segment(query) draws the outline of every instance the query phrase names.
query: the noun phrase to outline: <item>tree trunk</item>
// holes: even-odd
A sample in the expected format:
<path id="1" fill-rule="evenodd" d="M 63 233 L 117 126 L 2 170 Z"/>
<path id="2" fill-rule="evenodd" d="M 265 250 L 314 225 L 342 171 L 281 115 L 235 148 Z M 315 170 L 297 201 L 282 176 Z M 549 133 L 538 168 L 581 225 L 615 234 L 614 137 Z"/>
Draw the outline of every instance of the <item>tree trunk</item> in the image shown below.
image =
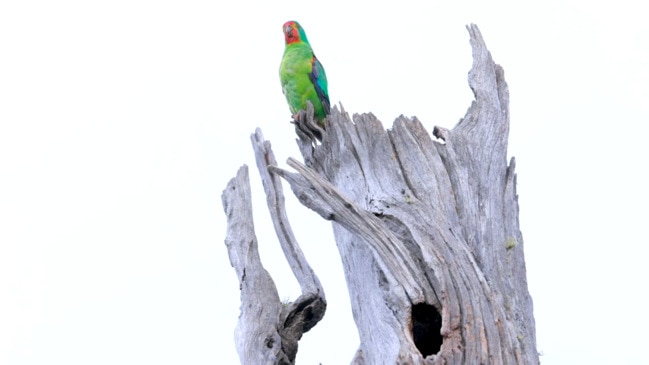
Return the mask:
<path id="1" fill-rule="evenodd" d="M 241 284 L 242 311 L 236 337 L 242 364 L 281 364 L 294 362 L 297 340 L 323 316 L 325 305 L 324 292 L 293 238 L 283 208 L 283 200 L 277 176 L 284 178 L 302 203 L 333 223 L 334 234 L 344 267 L 353 312 L 361 343 L 352 364 L 538 364 L 532 303 L 527 287 L 522 238 L 519 228 L 514 158 L 507 164 L 507 141 L 509 129 L 508 91 L 502 68 L 494 63 L 476 26 L 472 24 L 469 29 L 474 62 L 468 80 L 476 98 L 461 121 L 451 131 L 436 127 L 433 140 L 417 119 L 399 117 L 389 131 L 371 114 L 349 116 L 335 107 L 327 121 L 321 144 L 302 136 L 299 142 L 305 165 L 292 158 L 287 162 L 298 172 L 293 173 L 277 168 L 269 145 L 258 130 L 253 137 L 258 164 L 283 248 L 302 287 L 303 295 L 282 310 L 273 282 L 259 262 L 249 210 L 249 195 L 235 194 L 247 190 L 247 170 L 241 170 L 222 195 L 228 219 L 228 250 Z"/>

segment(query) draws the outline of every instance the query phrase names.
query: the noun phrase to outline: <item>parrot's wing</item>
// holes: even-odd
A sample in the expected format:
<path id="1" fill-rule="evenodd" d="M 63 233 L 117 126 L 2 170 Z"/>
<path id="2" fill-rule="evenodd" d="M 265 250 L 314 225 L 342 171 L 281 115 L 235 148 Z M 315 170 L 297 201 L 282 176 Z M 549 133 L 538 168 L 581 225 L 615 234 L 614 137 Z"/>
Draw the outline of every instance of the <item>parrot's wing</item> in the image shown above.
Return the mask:
<path id="1" fill-rule="evenodd" d="M 323 109 L 326 114 L 330 114 L 330 105 L 328 93 L 328 88 L 326 76 L 324 69 L 322 65 L 314 55 L 312 59 L 312 70 L 308 77 L 314 86 L 319 99 L 322 103 Z"/>

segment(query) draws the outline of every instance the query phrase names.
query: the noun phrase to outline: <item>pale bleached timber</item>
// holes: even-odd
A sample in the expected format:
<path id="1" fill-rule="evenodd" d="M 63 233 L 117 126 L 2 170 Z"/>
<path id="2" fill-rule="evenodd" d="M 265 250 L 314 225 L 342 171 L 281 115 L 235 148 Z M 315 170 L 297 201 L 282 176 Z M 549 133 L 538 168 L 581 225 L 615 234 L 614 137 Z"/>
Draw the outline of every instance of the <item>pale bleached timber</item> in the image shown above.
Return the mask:
<path id="1" fill-rule="evenodd" d="M 304 163 L 291 158 L 287 163 L 298 172 L 292 173 L 277 167 L 269 147 L 258 130 L 253 136 L 257 160 L 272 212 L 280 176 L 289 183 L 294 193 L 303 204 L 333 223 L 334 236 L 343 262 L 353 314 L 361 342 L 352 364 L 538 364 L 532 303 L 527 287 L 522 235 L 519 229 L 514 158 L 507 160 L 507 145 L 509 130 L 509 93 L 502 68 L 494 63 L 477 27 L 468 26 L 473 53 L 473 66 L 469 74 L 469 84 L 476 97 L 463 119 L 451 130 L 434 128 L 435 140 L 416 118 L 398 117 L 388 131 L 372 114 L 350 116 L 336 107 L 327 119 L 321 144 L 298 132 Z M 242 283 L 242 311 L 237 332 L 237 344 L 243 364 L 284 364 L 257 342 L 247 340 L 268 327 L 282 326 L 285 320 L 281 315 L 259 316 L 266 320 L 244 323 L 244 309 L 252 305 L 256 313 L 277 312 L 275 304 L 262 308 L 254 307 L 277 297 L 274 286 L 257 259 L 244 264 L 246 270 L 262 270 L 257 284 L 242 276 L 232 252 L 235 242 L 247 244 L 255 239 L 236 239 L 230 213 L 228 231 L 230 257 Z M 308 298 L 324 313 L 324 295 L 316 276 L 306 262 L 296 242 L 283 249 L 303 290 L 302 300 Z M 441 346 L 427 354 L 414 330 L 423 324 L 414 315 L 416 305 L 425 305 L 439 312 Z M 265 285 L 254 295 L 244 295 L 245 285 Z M 236 184 L 245 182 L 239 179 L 224 190 L 224 203 L 228 191 L 245 190 Z M 304 329 L 300 328 L 295 335 L 281 337 L 295 339 L 295 347 Z M 286 221 L 277 230 L 280 236 L 288 221 L 279 213 L 271 213 Z M 302 121 L 310 123 L 308 110 Z M 291 308 L 301 308 L 299 298 Z M 267 189 L 270 180 L 274 189 Z"/>

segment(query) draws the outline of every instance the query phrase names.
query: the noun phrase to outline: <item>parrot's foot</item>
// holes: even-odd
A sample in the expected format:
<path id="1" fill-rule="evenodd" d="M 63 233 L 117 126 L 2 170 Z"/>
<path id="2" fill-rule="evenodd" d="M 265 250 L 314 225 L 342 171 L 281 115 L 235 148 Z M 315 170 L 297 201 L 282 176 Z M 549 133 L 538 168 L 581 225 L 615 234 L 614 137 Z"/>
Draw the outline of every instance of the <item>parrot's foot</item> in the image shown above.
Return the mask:
<path id="1" fill-rule="evenodd" d="M 301 111 L 294 115 L 292 123 L 295 123 L 296 132 L 301 139 L 305 139 L 313 141 L 315 139 L 322 141 L 324 132 L 323 128 L 318 122 L 314 120 L 313 115 L 313 110 L 311 106 L 311 110 Z M 309 111 L 311 112 L 309 115 Z"/>

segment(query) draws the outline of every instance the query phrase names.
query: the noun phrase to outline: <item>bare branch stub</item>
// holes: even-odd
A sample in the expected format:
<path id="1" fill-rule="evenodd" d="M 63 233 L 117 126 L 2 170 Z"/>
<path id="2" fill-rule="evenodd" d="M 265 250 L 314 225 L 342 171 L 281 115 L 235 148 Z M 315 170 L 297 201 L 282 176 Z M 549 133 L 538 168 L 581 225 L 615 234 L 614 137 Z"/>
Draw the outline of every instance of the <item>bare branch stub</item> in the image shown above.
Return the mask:
<path id="1" fill-rule="evenodd" d="M 289 304 L 281 304 L 273 279 L 263 267 L 259 255 L 252 217 L 252 209 L 247 165 L 242 167 L 235 178 L 231 180 L 222 195 L 223 206 L 228 220 L 226 243 L 231 263 L 238 275 L 241 292 L 241 313 L 235 333 L 235 340 L 242 364 L 275 364 L 290 365 L 294 363 L 299 341 L 303 334 L 315 326 L 323 318 L 326 308 L 326 301 L 323 289 L 317 277 L 304 257 L 294 236 L 286 215 L 280 179 L 270 173 L 268 167 L 276 162 L 270 146 L 259 130 L 252 137 L 258 164 L 267 196 L 267 201 L 279 240 L 286 257 L 302 288 L 302 295 Z"/>
<path id="2" fill-rule="evenodd" d="M 278 329 L 278 320 L 282 307 L 274 282 L 268 273 L 263 267 L 259 256 L 257 239 L 254 230 L 250 190 L 247 166 L 242 166 L 235 177 L 230 181 L 222 194 L 222 201 L 227 220 L 227 230 L 225 242 L 231 263 L 237 274 L 240 285 L 242 307 L 235 333 L 235 341 L 241 362 L 245 364 L 256 364 L 268 363 L 267 359 L 278 359 L 277 364 L 290 364 L 290 359 L 284 352 L 282 348 L 282 338 Z"/>
<path id="3" fill-rule="evenodd" d="M 251 138 L 258 168 L 267 198 L 267 204 L 280 245 L 293 272 L 301 287 L 302 293 L 294 302 L 285 305 L 280 320 L 281 324 L 280 331 L 283 341 L 283 348 L 290 358 L 294 360 L 299 339 L 322 319 L 326 310 L 326 302 L 324 290 L 317 276 L 306 259 L 293 233 L 285 208 L 285 201 L 280 177 L 272 173 L 272 167 L 276 167 L 276 160 L 269 141 L 264 140 L 261 130 L 257 129 Z"/>

